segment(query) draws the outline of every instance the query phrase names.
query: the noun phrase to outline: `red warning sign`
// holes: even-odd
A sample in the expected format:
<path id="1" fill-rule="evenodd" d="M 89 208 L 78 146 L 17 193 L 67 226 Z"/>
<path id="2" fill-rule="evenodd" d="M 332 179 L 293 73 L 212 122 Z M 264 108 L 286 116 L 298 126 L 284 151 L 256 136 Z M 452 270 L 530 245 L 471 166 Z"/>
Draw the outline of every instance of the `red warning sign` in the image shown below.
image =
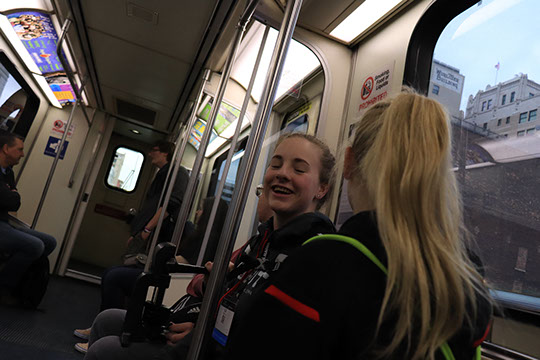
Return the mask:
<path id="1" fill-rule="evenodd" d="M 365 81 L 362 87 L 361 94 L 361 96 L 362 100 L 366 100 L 371 94 L 373 90 L 374 80 L 372 77 L 368 77 Z"/>

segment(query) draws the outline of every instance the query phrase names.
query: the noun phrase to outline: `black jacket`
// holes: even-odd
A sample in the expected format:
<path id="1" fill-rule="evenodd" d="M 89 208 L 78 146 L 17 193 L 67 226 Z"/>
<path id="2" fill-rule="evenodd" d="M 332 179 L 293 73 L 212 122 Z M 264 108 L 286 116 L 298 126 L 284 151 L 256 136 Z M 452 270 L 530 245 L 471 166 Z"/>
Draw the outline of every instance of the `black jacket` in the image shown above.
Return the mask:
<path id="1" fill-rule="evenodd" d="M 9 212 L 18 210 L 21 204 L 21 199 L 19 194 L 16 189 L 15 184 L 14 174 L 11 168 L 7 167 L 5 175 L 0 168 L 0 221 L 8 221 L 9 217 L 8 211 Z"/>
<path id="2" fill-rule="evenodd" d="M 131 222 L 131 234 L 134 235 L 141 231 L 155 214 L 157 210 L 161 205 L 159 203 L 162 191 L 165 188 L 167 175 L 169 168 L 169 163 L 168 163 L 160 169 L 159 169 L 146 194 L 144 201 L 140 210 L 133 220 Z M 169 214 L 169 218 L 176 220 L 187 186 L 189 175 L 186 169 L 182 165 L 179 169 L 173 190 L 171 194 L 170 200 L 167 206 L 167 211 Z"/>
<path id="3" fill-rule="evenodd" d="M 307 213 L 296 218 L 279 229 L 273 231 L 273 219 L 260 225 L 258 235 L 251 238 L 241 250 L 235 261 L 236 269 L 230 273 L 226 288 L 227 294 L 222 301 L 228 301 L 232 298 L 237 303 L 229 339 L 243 344 L 243 339 L 235 336 L 235 329 L 246 320 L 244 316 L 249 314 L 253 295 L 266 285 L 271 278 L 280 272 L 284 260 L 298 250 L 304 241 L 319 234 L 335 232 L 335 228 L 331 221 L 324 215 L 319 213 Z M 173 347 L 169 348 L 157 355 L 154 359 L 165 359 L 169 360 L 185 358 L 188 351 L 192 333 L 191 333 Z M 211 339 L 212 351 L 217 347 L 214 357 L 222 357 L 223 348 Z M 258 353 L 252 358 L 258 358 Z"/>
<path id="4" fill-rule="evenodd" d="M 243 316 L 241 326 L 235 329 L 235 338 L 231 338 L 228 355 L 229 359 L 245 359 L 256 353 L 256 359 L 371 359 L 375 342 L 378 347 L 391 341 L 393 326 L 391 322 L 384 323 L 376 340 L 375 331 L 386 283 L 386 275 L 362 253 L 350 245 L 342 242 L 321 240 L 309 244 L 292 254 L 283 265 L 282 270 L 261 289 L 252 295 L 251 306 Z M 358 239 L 386 266 L 385 251 L 379 237 L 373 213 L 365 212 L 351 217 L 338 232 L 344 235 Z M 456 359 L 473 359 L 473 343 L 484 336 L 491 315 L 491 307 L 485 302 L 480 304 L 476 323 L 472 328 L 466 324 L 449 343 Z M 402 350 L 391 359 L 407 359 Z"/>

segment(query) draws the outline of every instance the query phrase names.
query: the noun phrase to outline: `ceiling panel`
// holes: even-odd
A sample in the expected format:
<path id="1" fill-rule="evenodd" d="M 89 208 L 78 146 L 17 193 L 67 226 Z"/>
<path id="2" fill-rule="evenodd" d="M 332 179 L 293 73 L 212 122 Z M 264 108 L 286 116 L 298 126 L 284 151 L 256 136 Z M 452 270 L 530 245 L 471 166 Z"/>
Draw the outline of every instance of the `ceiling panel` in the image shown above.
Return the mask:
<path id="1" fill-rule="evenodd" d="M 89 29 L 94 29 L 131 42 L 137 43 L 141 46 L 172 56 L 187 62 L 192 62 L 195 56 L 202 37 L 216 3 L 216 0 L 206 0 L 202 1 L 182 0 L 157 1 L 153 0 L 82 0 L 86 24 Z M 139 10 L 134 13 L 146 12 L 157 12 L 157 24 L 145 21 L 137 17 L 128 17 L 127 10 L 129 4 L 135 5 Z"/>
<path id="2" fill-rule="evenodd" d="M 102 86 L 114 88 L 137 97 L 143 98 L 167 107 L 174 107 L 179 91 L 185 80 L 191 64 L 189 64 L 131 43 L 126 42 L 96 31 L 88 31 L 90 42 L 93 52 L 98 78 Z"/>

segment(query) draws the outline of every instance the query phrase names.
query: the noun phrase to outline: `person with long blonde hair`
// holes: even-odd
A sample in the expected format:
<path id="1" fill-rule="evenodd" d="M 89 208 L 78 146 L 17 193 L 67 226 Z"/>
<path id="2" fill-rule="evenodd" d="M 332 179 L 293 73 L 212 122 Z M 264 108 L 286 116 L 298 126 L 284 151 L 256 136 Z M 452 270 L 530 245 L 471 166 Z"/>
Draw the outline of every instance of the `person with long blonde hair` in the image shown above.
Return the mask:
<path id="1" fill-rule="evenodd" d="M 344 176 L 348 183 L 348 198 L 355 214 L 344 223 L 339 232 L 342 236 L 329 235 L 312 239 L 283 264 L 283 269 L 258 296 L 257 303 L 252 306 L 252 313 L 264 312 L 267 317 L 244 323 L 243 341 L 252 347 L 231 349 L 231 357 L 241 358 L 261 345 L 261 341 L 274 344 L 256 359 L 286 358 L 327 359 L 479 359 L 479 345 L 487 334 L 492 312 L 491 299 L 481 277 L 469 257 L 467 233 L 463 225 L 462 205 L 454 174 L 451 168 L 451 136 L 448 116 L 440 103 L 407 90 L 390 100 L 378 103 L 367 111 L 357 125 L 352 144 L 345 151 Z"/>

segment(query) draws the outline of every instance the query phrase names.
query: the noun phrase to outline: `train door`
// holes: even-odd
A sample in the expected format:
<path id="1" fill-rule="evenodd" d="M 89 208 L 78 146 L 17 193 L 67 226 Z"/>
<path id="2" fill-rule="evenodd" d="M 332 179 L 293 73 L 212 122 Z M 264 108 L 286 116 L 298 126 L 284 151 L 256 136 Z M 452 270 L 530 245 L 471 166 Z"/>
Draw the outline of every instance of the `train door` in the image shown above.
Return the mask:
<path id="1" fill-rule="evenodd" d="M 66 274 L 91 280 L 97 280 L 105 268 L 121 264 L 121 257 L 125 250 L 127 240 L 130 235 L 130 227 L 128 223 L 130 211 L 137 210 L 143 200 L 145 192 L 151 181 L 155 168 L 145 159 L 151 145 L 141 141 L 113 132 L 98 173 L 96 181 L 88 201 L 88 205 L 80 226 L 76 231 L 77 235 L 72 250 L 65 256 L 69 256 Z"/>

